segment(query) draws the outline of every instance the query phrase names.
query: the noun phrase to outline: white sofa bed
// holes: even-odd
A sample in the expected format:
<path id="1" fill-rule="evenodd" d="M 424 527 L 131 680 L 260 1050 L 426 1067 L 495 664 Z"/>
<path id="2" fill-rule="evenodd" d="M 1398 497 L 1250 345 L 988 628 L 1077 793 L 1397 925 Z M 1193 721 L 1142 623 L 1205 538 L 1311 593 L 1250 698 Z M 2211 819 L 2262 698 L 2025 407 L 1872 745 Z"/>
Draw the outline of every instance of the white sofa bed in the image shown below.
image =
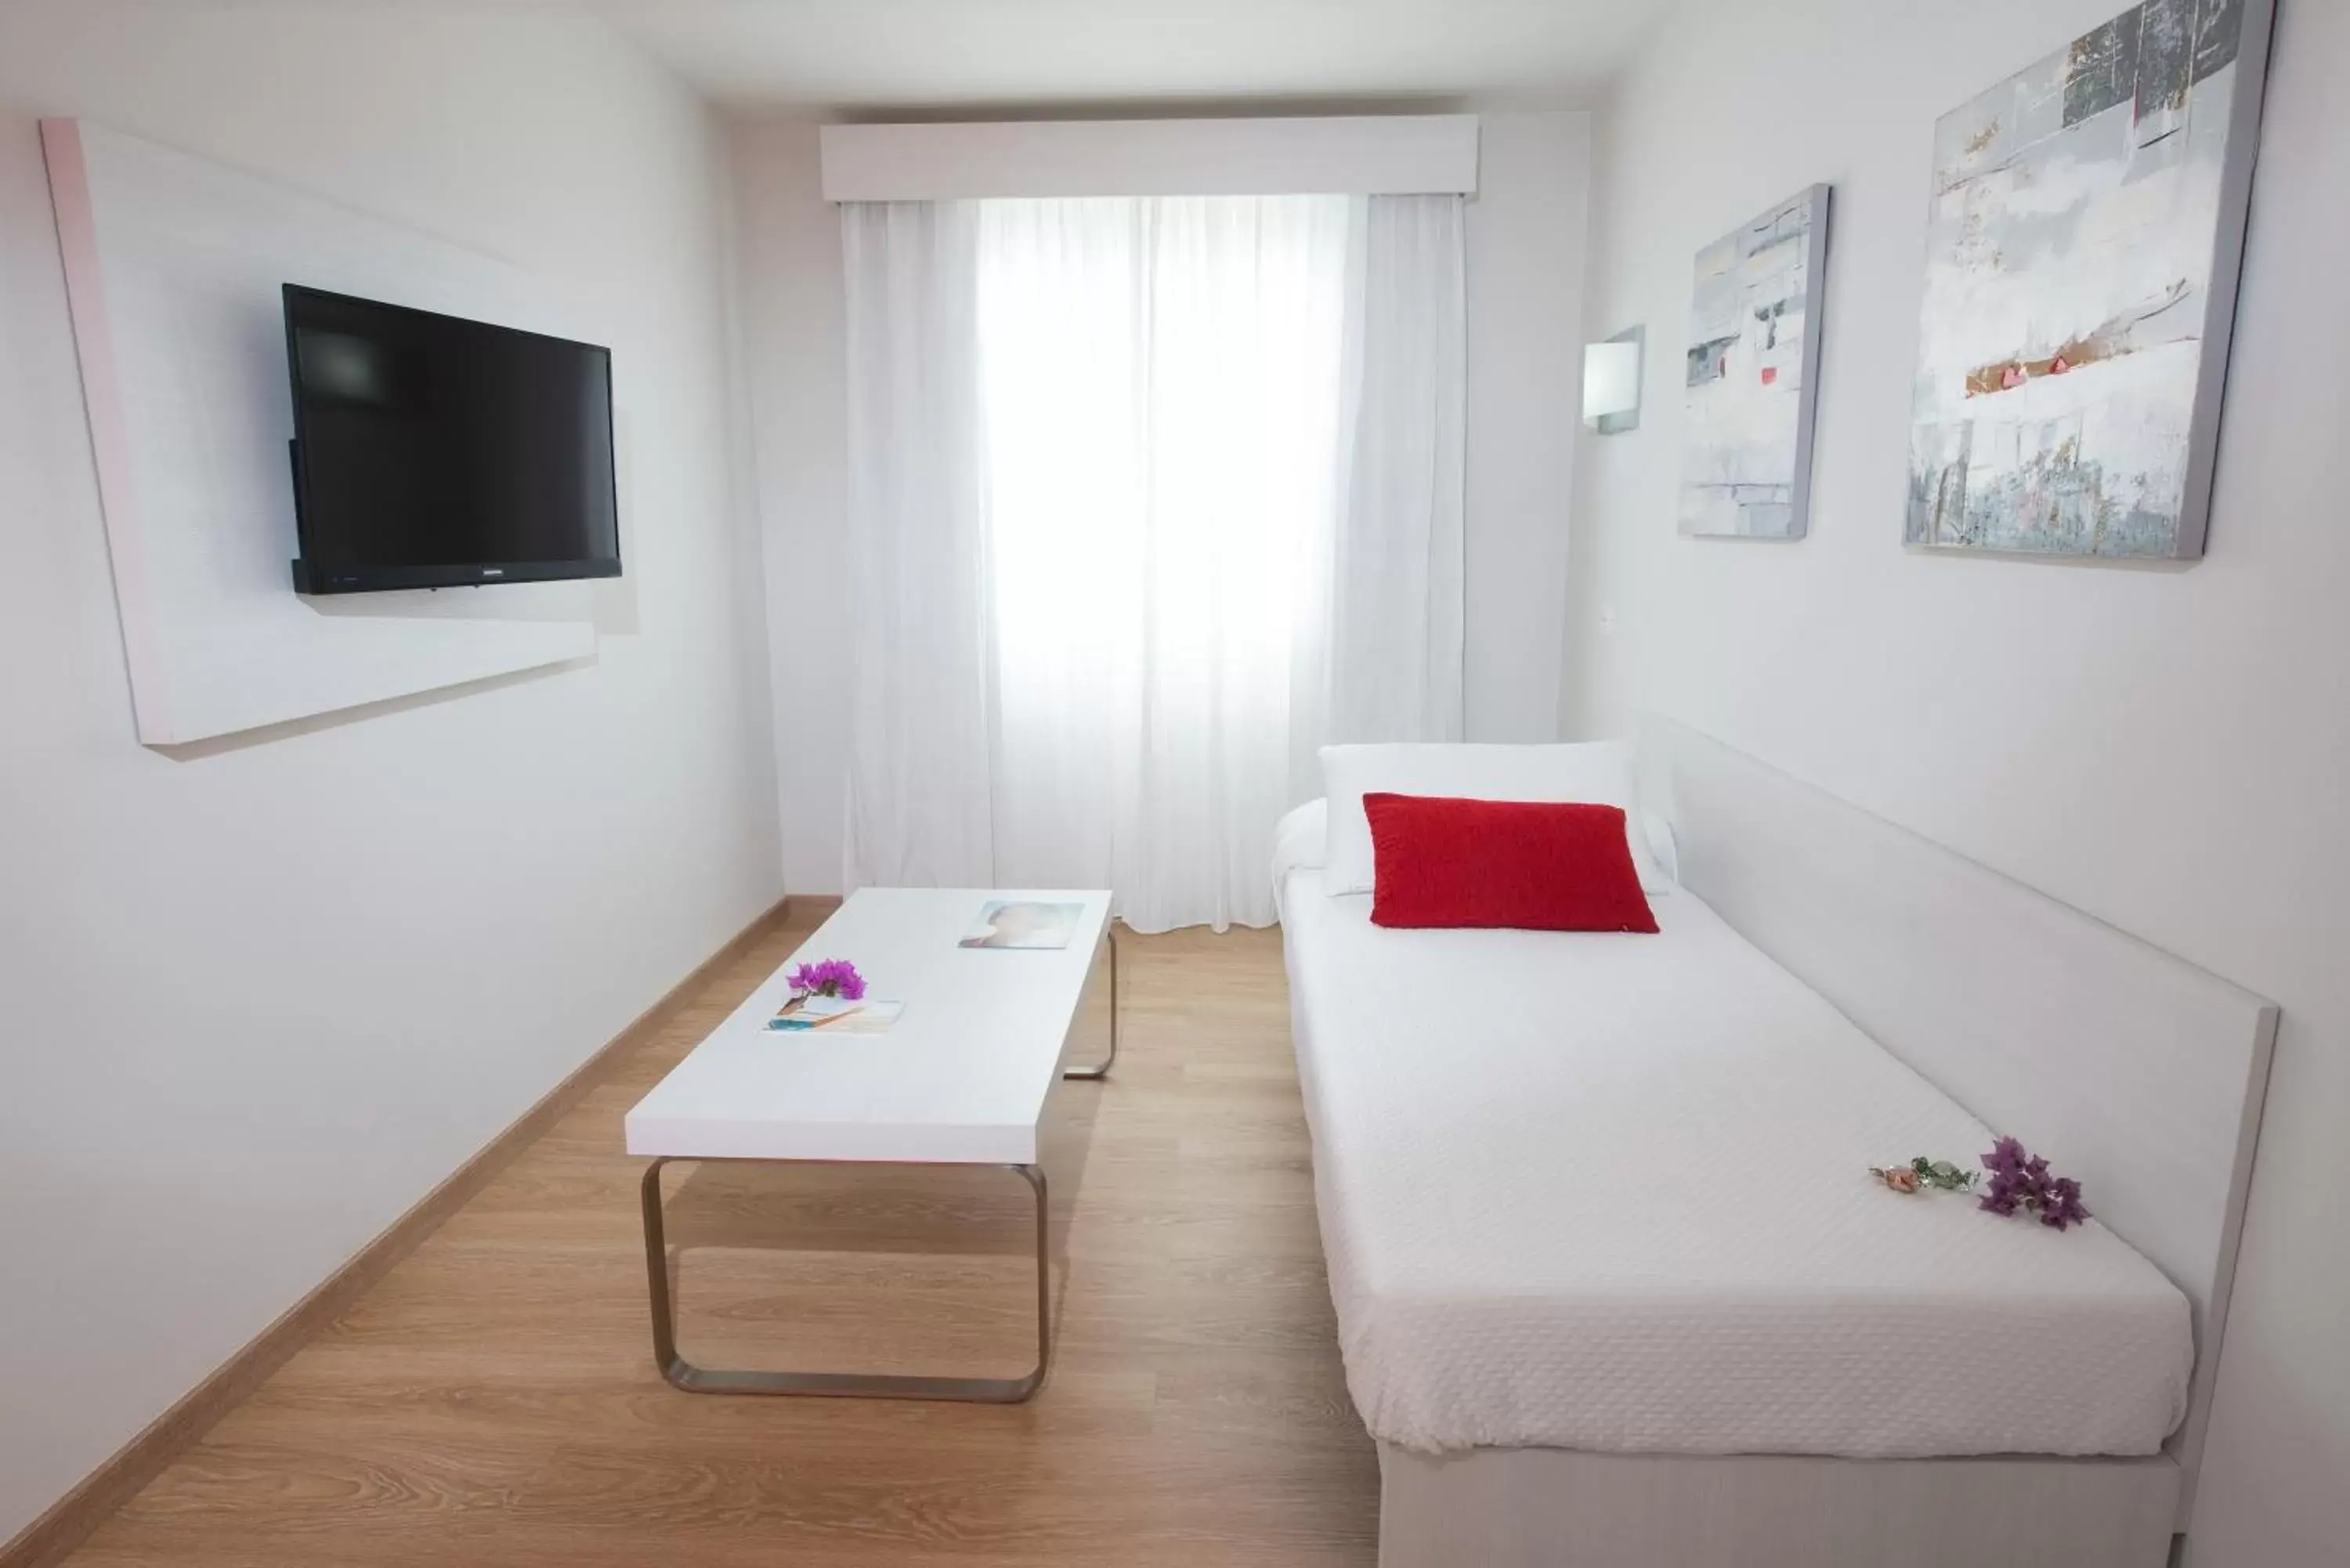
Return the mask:
<path id="1" fill-rule="evenodd" d="M 1382 1563 L 1690 1564 L 1959 1563 L 1996 1550 L 2005 1563 L 2159 1568 L 2178 1517 L 2180 1465 L 2166 1452 L 2196 1397 L 2196 1304 L 2182 1287 L 2103 1222 L 2065 1231 L 1981 1213 L 1967 1197 L 1890 1193 L 1866 1168 L 1923 1155 L 1975 1164 L 1993 1131 L 1746 939 L 1688 887 L 1652 897 L 1659 934 L 1381 929 L 1370 921 L 1368 894 L 1325 895 L 1319 802 L 1284 823 L 1277 867 L 1298 1065 L 1313 1137 L 1317 1200 L 1349 1391 L 1383 1458 Z"/>

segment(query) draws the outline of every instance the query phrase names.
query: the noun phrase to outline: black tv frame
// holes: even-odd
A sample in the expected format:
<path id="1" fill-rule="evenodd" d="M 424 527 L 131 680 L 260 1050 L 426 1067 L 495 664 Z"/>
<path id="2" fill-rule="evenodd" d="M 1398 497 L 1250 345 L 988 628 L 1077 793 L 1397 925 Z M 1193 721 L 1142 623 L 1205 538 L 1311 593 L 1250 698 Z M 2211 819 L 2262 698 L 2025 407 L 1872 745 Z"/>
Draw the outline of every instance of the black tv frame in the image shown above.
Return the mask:
<path id="1" fill-rule="evenodd" d="M 281 286 L 289 390 L 296 434 L 288 442 L 299 554 L 290 562 L 296 593 L 312 596 L 523 582 L 610 578 L 623 576 L 618 533 L 617 440 L 612 424 L 610 350 L 605 347 L 287 282 Z M 607 445 L 616 525 L 612 556 L 566 561 L 467 563 L 429 566 L 380 566 L 324 571 L 309 560 L 308 524 L 304 501 L 307 484 L 303 442 L 304 400 L 292 306 L 297 295 L 462 324 L 472 328 L 560 344 L 604 357 L 608 394 L 605 403 Z"/>

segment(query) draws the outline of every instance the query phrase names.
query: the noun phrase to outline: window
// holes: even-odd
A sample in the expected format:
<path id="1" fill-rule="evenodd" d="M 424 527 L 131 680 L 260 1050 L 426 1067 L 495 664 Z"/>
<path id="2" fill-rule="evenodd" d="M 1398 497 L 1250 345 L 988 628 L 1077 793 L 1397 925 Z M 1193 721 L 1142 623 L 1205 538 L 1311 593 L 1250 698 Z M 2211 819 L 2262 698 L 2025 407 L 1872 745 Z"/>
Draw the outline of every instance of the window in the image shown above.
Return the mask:
<path id="1" fill-rule="evenodd" d="M 1336 507 L 1351 201 L 1342 196 L 986 201 L 978 212 L 977 276 L 980 400 L 994 649 L 997 864 L 1022 884 L 1090 883 L 1110 867 L 1120 888 L 1222 881 L 1221 824 L 1245 814 L 1268 825 L 1292 802 L 1292 702 L 1300 666 L 1321 659 L 1325 560 Z"/>

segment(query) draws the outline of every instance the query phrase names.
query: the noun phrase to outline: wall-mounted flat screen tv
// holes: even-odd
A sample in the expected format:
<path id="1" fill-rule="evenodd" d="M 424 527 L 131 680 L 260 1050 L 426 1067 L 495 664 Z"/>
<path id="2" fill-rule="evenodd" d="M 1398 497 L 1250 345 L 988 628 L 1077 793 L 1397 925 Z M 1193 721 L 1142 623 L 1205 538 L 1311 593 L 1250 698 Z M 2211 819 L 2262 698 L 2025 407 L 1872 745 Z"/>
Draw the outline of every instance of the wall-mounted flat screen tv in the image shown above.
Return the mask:
<path id="1" fill-rule="evenodd" d="M 328 594 L 620 575 L 608 348 L 287 284 L 282 290 L 296 431 L 291 448 L 300 553 L 292 565 L 297 592 Z"/>

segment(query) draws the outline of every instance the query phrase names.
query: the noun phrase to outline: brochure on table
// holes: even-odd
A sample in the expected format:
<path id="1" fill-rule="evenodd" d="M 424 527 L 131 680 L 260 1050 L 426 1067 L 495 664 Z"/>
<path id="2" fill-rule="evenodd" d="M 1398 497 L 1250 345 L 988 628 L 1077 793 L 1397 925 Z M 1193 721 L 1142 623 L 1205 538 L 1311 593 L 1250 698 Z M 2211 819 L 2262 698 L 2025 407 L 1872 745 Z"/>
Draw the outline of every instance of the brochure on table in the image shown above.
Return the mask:
<path id="1" fill-rule="evenodd" d="M 983 907 L 973 926 L 959 943 L 964 949 L 1024 950 L 1063 950 L 1068 947 L 1086 909 L 1082 903 L 1003 900 L 991 900 Z"/>
<path id="2" fill-rule="evenodd" d="M 869 1035 L 888 1033 L 903 1012 L 903 1002 L 806 995 L 794 998 L 767 1021 L 766 1029 L 773 1032 L 793 1033 L 822 1033 L 827 1035 Z"/>

